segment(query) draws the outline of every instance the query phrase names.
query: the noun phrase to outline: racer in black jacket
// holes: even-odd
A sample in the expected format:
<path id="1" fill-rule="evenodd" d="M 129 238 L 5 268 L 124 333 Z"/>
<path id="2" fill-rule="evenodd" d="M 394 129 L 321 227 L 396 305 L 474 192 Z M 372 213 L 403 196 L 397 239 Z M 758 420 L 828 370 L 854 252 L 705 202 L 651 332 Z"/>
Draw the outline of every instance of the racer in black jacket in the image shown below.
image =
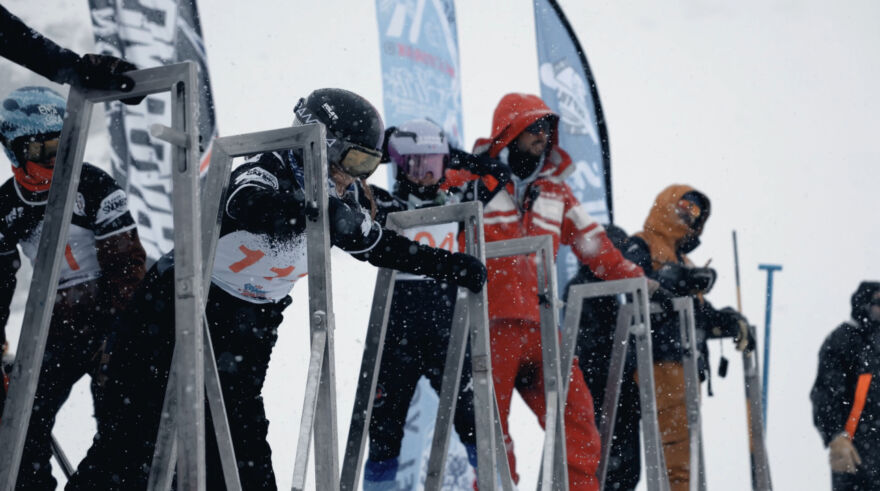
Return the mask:
<path id="1" fill-rule="evenodd" d="M 59 84 L 69 84 L 92 89 L 117 90 L 129 91 L 134 88 L 134 81 L 123 73 L 137 68 L 131 63 L 109 55 L 89 54 L 81 57 L 74 52 L 61 47 L 32 29 L 0 4 L 0 55 L 45 77 Z M 137 104 L 141 98 L 122 101 Z"/>
<path id="2" fill-rule="evenodd" d="M 880 489 L 880 382 L 880 287 L 880 282 L 861 282 L 851 299 L 852 319 L 838 326 L 826 338 L 819 353 L 818 371 L 811 393 L 814 423 L 829 451 L 829 457 L 832 473 L 832 487 L 834 491 L 863 491 Z"/>
<path id="3" fill-rule="evenodd" d="M 438 395 L 441 387 L 457 289 L 455 285 L 422 275 L 399 273 L 395 284 L 370 427 L 370 446 L 364 474 L 364 491 L 379 490 L 393 486 L 400 464 L 400 453 L 407 413 L 419 379 L 425 375 Z M 370 186 L 379 208 L 377 219 L 384 222 L 386 213 L 437 206 L 460 201 L 459 193 L 440 190 L 446 167 L 465 168 L 482 175 L 488 173 L 505 182 L 510 177 L 506 165 L 451 148 L 441 127 L 428 120 L 412 120 L 386 131 L 387 158 L 396 165 L 396 181 L 393 196 L 381 188 Z M 470 358 L 467 351 L 464 365 L 454 420 L 454 426 L 467 451 L 469 463 L 476 467 L 476 450 Z M 418 242 L 453 252 L 459 249 L 459 224 L 449 223 L 407 229 L 404 235 Z M 416 460 L 415 465 L 421 465 L 421 454 L 402 457 Z"/>
<path id="4" fill-rule="evenodd" d="M 226 201 L 206 310 L 243 489 L 277 489 L 266 437 L 268 426 L 260 393 L 284 309 L 292 302 L 288 294 L 297 280 L 307 274 L 305 225 L 309 215 L 303 191 L 303 171 L 297 155 L 290 151 L 258 154 L 233 171 Z M 68 489 L 145 489 L 170 365 L 173 341 L 173 254 L 168 254 L 152 268 L 135 296 L 120 328 L 108 372 L 105 418 L 99 418 L 99 431 L 87 456 L 68 485 Z M 327 128 L 330 171 L 329 219 L 332 244 L 371 264 L 417 274 L 425 274 L 479 291 L 486 280 L 486 268 L 473 256 L 422 246 L 392 231 L 384 230 L 357 201 L 361 184 L 354 179 L 369 176 L 380 162 L 383 126 L 377 110 L 361 96 L 339 89 L 318 89 L 297 104 L 295 124 L 322 122 Z M 207 489 L 224 489 L 224 485 L 213 432 L 207 430 Z"/>
<path id="5" fill-rule="evenodd" d="M 643 231 L 629 237 L 621 230 L 614 230 L 613 240 L 625 257 L 641 267 L 647 276 L 659 282 L 661 287 L 651 300 L 663 304 L 663 313 L 652 315 L 652 344 L 659 422 L 662 435 L 668 472 L 673 490 L 687 488 L 689 476 L 689 450 L 679 318 L 671 313 L 671 297 L 692 296 L 694 300 L 698 361 L 701 380 L 709 376 L 707 338 L 733 338 L 739 349 L 754 349 L 754 341 L 746 319 L 731 308 L 717 309 L 702 296 L 710 292 L 717 274 L 712 268 L 695 266 L 686 255 L 700 244 L 699 238 L 710 213 L 710 201 L 704 194 L 689 186 L 673 185 L 666 188 L 658 195 L 646 220 Z M 606 485 L 622 489 L 633 489 L 639 481 L 638 387 L 633 378 L 635 371 L 634 350 L 630 349 L 624 374 L 615 427 L 615 437 Z M 588 383 L 594 398 L 603 398 L 617 312 L 616 302 L 609 298 L 589 302 L 590 308 L 582 318 L 577 353 L 585 375 L 601 392 Z M 589 271 L 581 271 L 577 281 L 591 281 Z"/>
<path id="6" fill-rule="evenodd" d="M 125 193 L 108 174 L 90 164 L 83 164 L 66 247 L 59 277 L 59 284 L 17 483 L 17 490 L 54 490 L 56 483 L 51 473 L 51 431 L 58 411 L 68 396 L 73 385 L 85 374 L 93 375 L 92 393 L 96 399 L 100 397 L 100 381 L 93 373 L 103 352 L 102 346 L 114 314 L 122 311 L 145 271 L 145 253 L 139 241 L 134 221 L 128 210 Z M 0 110 L 0 139 L 13 165 L 13 177 L 0 186 L 0 246 L 0 343 L 5 347 L 5 328 L 20 262 L 17 245 L 33 264 L 36 258 L 65 108 L 65 100 L 52 90 L 41 87 L 24 87 L 13 92 L 3 100 Z"/>

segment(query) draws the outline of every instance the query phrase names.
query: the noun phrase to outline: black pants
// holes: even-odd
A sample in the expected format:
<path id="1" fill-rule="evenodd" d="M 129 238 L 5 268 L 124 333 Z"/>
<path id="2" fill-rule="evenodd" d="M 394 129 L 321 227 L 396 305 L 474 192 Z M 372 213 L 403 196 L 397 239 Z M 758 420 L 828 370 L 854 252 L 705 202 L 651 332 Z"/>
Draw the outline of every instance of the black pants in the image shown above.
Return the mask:
<path id="1" fill-rule="evenodd" d="M 103 398 L 98 413 L 98 432 L 90 449 L 66 489 L 73 490 L 137 490 L 146 488 L 168 378 L 174 338 L 173 270 L 167 256 L 153 267 L 136 293 L 122 323 L 116 330 Z M 281 312 L 290 302 L 289 296 L 277 304 L 255 304 L 234 297 L 212 285 L 209 293 L 207 314 L 243 490 L 277 489 L 271 463 L 271 451 L 266 440 L 268 427 L 261 392 L 272 349 L 277 337 L 276 329 L 282 318 Z M 205 427 L 207 444 L 206 457 L 207 489 L 225 489 L 212 424 L 209 419 Z"/>
<path id="2" fill-rule="evenodd" d="M 370 460 L 379 462 L 398 457 L 403 436 L 407 412 L 420 376 L 426 376 L 435 390 L 440 391 L 451 326 L 456 293 L 456 288 L 452 286 L 443 287 L 433 280 L 403 280 L 397 282 L 394 290 L 374 406 L 370 423 Z M 475 444 L 472 379 L 469 352 L 465 358 L 454 420 L 454 426 L 462 442 L 466 444 Z"/>
<path id="3" fill-rule="evenodd" d="M 641 465 L 639 432 L 640 428 L 640 408 L 639 389 L 634 377 L 636 365 L 636 351 L 632 337 L 630 338 L 617 408 L 613 437 L 605 485 L 605 489 L 617 491 L 634 489 L 639 482 Z M 580 323 L 576 348 L 576 354 L 587 385 L 593 397 L 597 424 L 601 421 L 614 334 L 617 323 L 618 304 L 613 298 L 605 297 L 585 301 Z"/>
<path id="4" fill-rule="evenodd" d="M 99 281 L 95 280 L 59 290 L 55 303 L 37 388 L 16 485 L 17 490 L 55 490 L 56 482 L 51 471 L 51 434 L 57 413 L 67 399 L 74 384 L 84 375 L 93 373 L 99 364 L 99 354 L 108 326 L 107 317 L 98 304 L 98 289 Z M 100 387 L 93 381 L 91 389 L 96 404 L 100 394 Z"/>

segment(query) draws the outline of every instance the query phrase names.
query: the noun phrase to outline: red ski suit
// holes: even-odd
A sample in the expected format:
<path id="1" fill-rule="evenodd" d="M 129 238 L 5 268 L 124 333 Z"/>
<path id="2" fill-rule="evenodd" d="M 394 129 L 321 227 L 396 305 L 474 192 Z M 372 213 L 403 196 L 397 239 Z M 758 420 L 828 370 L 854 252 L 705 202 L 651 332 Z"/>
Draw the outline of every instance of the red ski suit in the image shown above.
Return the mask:
<path id="1" fill-rule="evenodd" d="M 480 186 L 497 193 L 484 208 L 484 229 L 487 242 L 542 235 L 552 235 L 555 254 L 561 244 L 569 245 L 578 259 L 604 280 L 643 276 L 642 269 L 625 259 L 611 243 L 600 224 L 591 218 L 563 180 L 573 169 L 570 157 L 557 146 L 555 125 L 558 119 L 538 96 L 523 94 L 508 94 L 502 98 L 494 113 L 492 138 L 476 141 L 474 154 L 485 153 L 506 163 L 508 145 L 527 127 L 542 117 L 553 116 L 554 128 L 541 169 L 530 181 L 506 184 L 501 190 L 494 177 L 480 177 L 461 170 L 447 172 L 444 186 L 466 188 Z M 488 259 L 488 292 L 493 375 L 511 469 L 516 480 L 515 460 L 507 422 L 514 387 L 544 425 L 545 409 L 536 264 L 527 256 Z M 572 369 L 570 387 L 565 413 L 566 440 L 570 490 L 599 490 L 596 473 L 600 456 L 600 439 L 595 423 L 592 399 L 576 360 Z M 517 193 L 516 185 L 529 190 Z"/>

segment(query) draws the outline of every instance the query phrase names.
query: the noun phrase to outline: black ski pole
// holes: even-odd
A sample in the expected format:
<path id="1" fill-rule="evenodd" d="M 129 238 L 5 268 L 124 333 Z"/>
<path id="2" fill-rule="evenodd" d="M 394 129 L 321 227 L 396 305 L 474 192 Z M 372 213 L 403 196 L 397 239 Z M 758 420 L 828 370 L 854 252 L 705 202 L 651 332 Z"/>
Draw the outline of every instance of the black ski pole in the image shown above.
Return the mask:
<path id="1" fill-rule="evenodd" d="M 74 472 L 74 470 L 71 464 L 54 435 L 51 435 L 51 444 L 52 452 L 55 458 L 66 478 L 69 480 Z"/>

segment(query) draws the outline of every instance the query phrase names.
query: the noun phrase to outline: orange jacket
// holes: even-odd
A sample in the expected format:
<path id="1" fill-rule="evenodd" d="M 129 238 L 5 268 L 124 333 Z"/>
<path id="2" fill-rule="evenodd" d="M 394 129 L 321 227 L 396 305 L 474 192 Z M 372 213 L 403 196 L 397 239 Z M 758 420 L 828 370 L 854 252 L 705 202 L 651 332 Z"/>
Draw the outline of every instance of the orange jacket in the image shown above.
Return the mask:
<path id="1" fill-rule="evenodd" d="M 532 182 L 526 183 L 533 191 L 519 202 L 514 183 L 506 183 L 503 189 L 497 190 L 498 182 L 490 176 L 480 177 L 463 170 L 447 170 L 445 187 L 483 186 L 491 192 L 497 192 L 484 208 L 484 223 L 485 241 L 490 242 L 531 236 L 552 235 L 555 254 L 561 244 L 569 245 L 578 259 L 604 280 L 628 278 L 642 276 L 642 269 L 624 258 L 607 237 L 603 227 L 586 212 L 565 182 L 565 177 L 573 170 L 571 160 L 567 153 L 558 148 L 554 130 L 542 168 Z M 537 273 L 534 260 L 523 257 L 488 259 L 487 266 L 489 273 L 488 285 L 489 315 L 491 319 L 525 319 L 539 322 L 540 318 L 537 290 Z M 527 127 L 544 116 L 555 116 L 538 96 L 524 94 L 507 94 L 503 98 L 494 112 L 492 138 L 476 140 L 474 154 L 487 152 L 491 157 L 506 161 L 506 152 L 501 151 Z"/>
<path id="2" fill-rule="evenodd" d="M 657 270 L 667 263 L 681 264 L 688 266 L 693 265 L 686 255 L 677 253 L 678 244 L 688 233 L 691 229 L 676 215 L 676 208 L 681 197 L 687 193 L 693 191 L 700 192 L 690 186 L 686 185 L 673 184 L 664 189 L 658 194 L 644 223 L 644 230 L 635 234 L 635 235 L 644 239 L 650 250 L 653 269 Z M 703 212 L 708 216 L 708 209 Z M 703 231 L 699 229 L 698 234 Z"/>

